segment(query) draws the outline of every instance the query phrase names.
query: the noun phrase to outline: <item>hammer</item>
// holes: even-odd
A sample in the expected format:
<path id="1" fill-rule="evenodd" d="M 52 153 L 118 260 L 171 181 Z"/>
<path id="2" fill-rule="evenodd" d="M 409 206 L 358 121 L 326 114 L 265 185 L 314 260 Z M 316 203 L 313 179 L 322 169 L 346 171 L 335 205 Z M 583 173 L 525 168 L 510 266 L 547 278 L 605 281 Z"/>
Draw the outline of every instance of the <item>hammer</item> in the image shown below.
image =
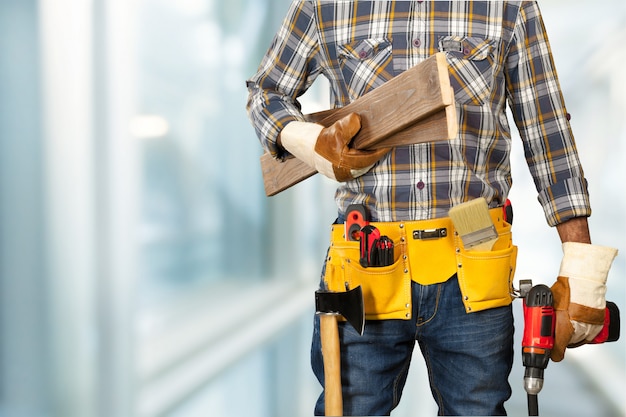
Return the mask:
<path id="1" fill-rule="evenodd" d="M 320 335 L 324 367 L 325 411 L 325 416 L 343 416 L 343 406 L 341 380 L 340 353 L 340 346 L 337 321 L 338 316 L 343 316 L 361 336 L 364 330 L 364 307 L 362 290 L 359 286 L 351 290 L 344 292 L 333 292 L 325 290 L 320 290 L 315 292 L 316 312 L 320 317 Z"/>

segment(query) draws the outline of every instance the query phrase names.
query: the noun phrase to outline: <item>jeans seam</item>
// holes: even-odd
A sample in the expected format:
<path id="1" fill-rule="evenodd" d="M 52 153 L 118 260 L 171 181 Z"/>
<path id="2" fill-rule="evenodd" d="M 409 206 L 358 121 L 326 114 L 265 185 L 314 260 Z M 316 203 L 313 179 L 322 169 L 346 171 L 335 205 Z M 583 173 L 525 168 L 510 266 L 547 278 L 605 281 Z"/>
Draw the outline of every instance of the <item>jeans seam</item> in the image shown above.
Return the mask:
<path id="1" fill-rule="evenodd" d="M 445 415 L 443 399 L 440 393 L 435 384 L 434 377 L 430 360 L 429 352 L 427 348 L 422 349 L 422 354 L 425 361 L 430 385 L 435 400 L 438 406 L 438 415 Z M 439 310 L 440 303 L 443 284 L 437 284 L 437 291 L 435 301 L 435 307 L 432 315 L 427 320 L 422 323 L 418 324 L 416 319 L 416 327 L 418 328 L 431 322 L 436 316 Z M 416 340 L 417 338 L 417 332 L 416 334 Z"/>
<path id="2" fill-rule="evenodd" d="M 419 321 L 419 317 L 416 317 L 416 327 L 420 327 L 427 324 L 433 320 L 436 316 L 437 315 L 440 301 L 440 298 L 442 290 L 442 284 L 437 284 L 437 291 L 435 303 L 435 307 L 432 315 L 425 321 L 420 323 Z"/>
<path id="3" fill-rule="evenodd" d="M 434 377 L 431 369 L 430 356 L 427 348 L 422 349 L 422 354 L 424 358 L 426 365 L 429 381 L 430 386 L 432 391 L 434 395 L 433 396 L 438 406 L 439 411 L 437 415 L 445 415 L 444 410 L 443 399 L 439 391 L 436 386 L 434 381 Z"/>
<path id="4" fill-rule="evenodd" d="M 411 360 L 411 355 L 408 355 L 402 368 L 394 380 L 393 391 L 393 409 L 400 403 L 401 395 L 398 391 L 399 382 L 402 378 L 408 374 L 408 372 Z"/>

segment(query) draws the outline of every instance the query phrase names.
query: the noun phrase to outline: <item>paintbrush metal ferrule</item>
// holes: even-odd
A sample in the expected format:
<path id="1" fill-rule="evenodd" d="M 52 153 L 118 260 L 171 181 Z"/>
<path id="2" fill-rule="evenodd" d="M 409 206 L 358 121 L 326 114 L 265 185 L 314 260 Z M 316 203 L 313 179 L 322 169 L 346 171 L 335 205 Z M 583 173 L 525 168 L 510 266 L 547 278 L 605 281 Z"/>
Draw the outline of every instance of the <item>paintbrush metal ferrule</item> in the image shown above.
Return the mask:
<path id="1" fill-rule="evenodd" d="M 489 226 L 491 227 L 484 228 L 461 236 L 463 243 L 466 248 L 471 248 L 478 245 L 492 240 L 499 235 L 494 225 Z"/>

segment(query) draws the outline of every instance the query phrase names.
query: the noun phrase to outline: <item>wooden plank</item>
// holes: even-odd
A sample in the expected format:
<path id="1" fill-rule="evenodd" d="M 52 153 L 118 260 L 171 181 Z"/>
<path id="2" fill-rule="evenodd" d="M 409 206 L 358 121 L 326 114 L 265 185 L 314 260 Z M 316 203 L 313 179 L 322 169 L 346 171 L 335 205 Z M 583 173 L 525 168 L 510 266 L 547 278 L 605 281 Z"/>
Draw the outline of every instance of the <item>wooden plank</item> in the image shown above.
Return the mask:
<path id="1" fill-rule="evenodd" d="M 309 121 L 316 122 L 328 127 L 338 120 L 356 111 L 361 117 L 361 128 L 350 146 L 360 149 L 374 149 L 382 147 L 397 146 L 451 138 L 457 135 L 452 130 L 456 129 L 456 116 L 451 117 L 451 112 L 455 111 L 454 94 L 450 85 L 449 76 L 445 54 L 438 53 L 380 86 L 344 107 L 304 116 Z M 295 158 L 289 158 L 282 161 L 276 160 L 267 154 L 260 157 L 266 193 L 270 197 L 315 174 L 316 171 Z M 429 120 L 418 133 L 407 129 L 419 122 Z M 386 139 L 393 136 L 393 145 L 386 145 Z M 439 115 L 432 120 L 428 119 L 435 114 Z M 399 131 L 404 133 L 394 137 Z"/>
<path id="2" fill-rule="evenodd" d="M 263 177 L 266 196 L 273 196 L 295 185 L 317 173 L 316 170 L 300 160 L 291 156 L 286 158 L 282 161 L 277 160 L 268 153 L 265 153 L 260 159 L 261 168 Z"/>
<path id="3" fill-rule="evenodd" d="M 367 149 L 381 140 L 448 106 L 453 104 L 453 92 L 450 82 L 446 58 L 444 53 L 438 53 L 390 80 L 344 107 L 309 115 L 308 119 L 327 127 L 351 113 L 358 113 L 361 118 L 361 128 L 353 140 L 353 146 L 363 149 Z"/>
<path id="4" fill-rule="evenodd" d="M 455 105 L 451 105 L 403 130 L 392 135 L 379 142 L 368 149 L 375 149 L 446 140 L 456 137 L 458 130 Z M 266 152 L 261 158 L 261 166 L 263 175 L 265 191 L 267 196 L 273 196 L 314 175 L 318 171 L 293 156 L 281 161 L 277 160 Z"/>
<path id="5" fill-rule="evenodd" d="M 388 147 L 404 146 L 414 144 L 454 139 L 458 133 L 458 124 L 455 105 L 451 105 L 440 111 L 424 119 L 419 121 L 406 129 L 386 138 L 382 141 L 367 148 L 369 150 L 373 150 Z"/>

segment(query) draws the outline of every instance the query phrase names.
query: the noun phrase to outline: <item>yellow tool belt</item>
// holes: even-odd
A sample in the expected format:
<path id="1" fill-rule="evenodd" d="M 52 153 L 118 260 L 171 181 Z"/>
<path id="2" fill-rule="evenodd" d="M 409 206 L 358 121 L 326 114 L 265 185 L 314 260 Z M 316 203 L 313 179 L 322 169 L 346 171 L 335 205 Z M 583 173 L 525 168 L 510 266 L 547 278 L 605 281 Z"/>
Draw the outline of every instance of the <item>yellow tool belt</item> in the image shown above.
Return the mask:
<path id="1" fill-rule="evenodd" d="M 371 320 L 396 319 L 411 319 L 411 280 L 423 285 L 439 284 L 457 274 L 463 302 L 468 313 L 508 305 L 512 302 L 513 285 L 517 248 L 512 242 L 511 226 L 504 221 L 502 208 L 490 209 L 490 214 L 499 236 L 491 251 L 466 251 L 449 218 L 416 221 L 394 222 L 371 222 L 381 233 L 394 241 L 394 262 L 391 266 L 363 268 L 359 262 L 360 254 L 359 242 L 346 240 L 344 224 L 333 224 L 331 231 L 331 240 L 324 279 L 328 289 L 332 291 L 345 291 L 361 285 L 363 291 L 366 317 Z"/>

